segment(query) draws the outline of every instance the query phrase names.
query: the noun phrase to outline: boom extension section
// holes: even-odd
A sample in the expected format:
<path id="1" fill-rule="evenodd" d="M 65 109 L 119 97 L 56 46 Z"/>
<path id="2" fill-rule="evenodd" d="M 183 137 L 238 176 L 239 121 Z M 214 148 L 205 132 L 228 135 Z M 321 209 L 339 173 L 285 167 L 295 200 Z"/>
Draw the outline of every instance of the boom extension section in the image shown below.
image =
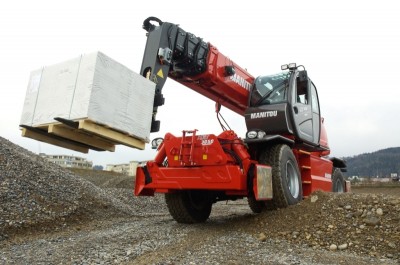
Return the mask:
<path id="1" fill-rule="evenodd" d="M 243 116 L 248 104 L 248 100 L 254 77 L 227 57 L 218 51 L 216 47 L 209 43 L 204 42 L 201 38 L 197 37 L 193 34 L 185 31 L 177 25 L 162 21 L 154 17 L 149 17 L 143 22 L 143 27 L 147 32 L 147 41 L 140 74 L 156 83 L 156 91 L 154 103 L 151 132 L 157 132 L 160 128 L 160 121 L 156 120 L 156 115 L 158 107 L 164 104 L 164 98 L 162 93 L 162 89 L 168 77 L 224 106 Z M 154 21 L 159 25 L 153 25 Z"/>

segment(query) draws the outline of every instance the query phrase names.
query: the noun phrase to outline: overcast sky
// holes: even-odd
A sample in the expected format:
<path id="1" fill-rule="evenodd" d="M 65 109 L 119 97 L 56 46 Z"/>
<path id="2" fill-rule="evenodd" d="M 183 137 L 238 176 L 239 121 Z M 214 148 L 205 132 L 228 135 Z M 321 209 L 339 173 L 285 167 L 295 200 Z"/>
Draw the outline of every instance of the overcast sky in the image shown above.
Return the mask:
<path id="1" fill-rule="evenodd" d="M 91 151 L 87 154 L 78 153 L 22 137 L 19 124 L 30 72 L 41 67 L 61 62 L 90 52 L 101 51 L 136 72 L 140 70 L 146 39 L 142 24 L 143 20 L 154 15 L 164 21 L 175 23 L 216 46 L 222 52 L 255 76 L 279 73 L 281 64 L 294 62 L 305 66 L 319 93 L 322 115 L 325 120 L 332 155 L 341 157 L 376 151 L 384 148 L 400 146 L 400 88 L 398 84 L 400 57 L 400 9 L 396 1 L 177 1 L 142 1 L 140 7 L 137 1 L 20 1 L 1 1 L 0 13 L 0 136 L 36 153 L 71 154 L 87 158 L 95 164 L 125 163 L 131 160 L 149 160 L 156 154 L 149 147 L 144 151 L 118 146 L 114 153 Z M 220 134 L 221 130 L 215 117 L 214 102 L 169 79 L 163 89 L 167 104 L 159 108 L 158 118 L 161 122 L 161 132 L 150 137 L 163 136 L 167 131 L 179 135 L 183 129 L 197 129 L 202 133 Z M 243 138 L 246 130 L 243 118 L 224 108 L 221 112 L 232 128 Z"/>

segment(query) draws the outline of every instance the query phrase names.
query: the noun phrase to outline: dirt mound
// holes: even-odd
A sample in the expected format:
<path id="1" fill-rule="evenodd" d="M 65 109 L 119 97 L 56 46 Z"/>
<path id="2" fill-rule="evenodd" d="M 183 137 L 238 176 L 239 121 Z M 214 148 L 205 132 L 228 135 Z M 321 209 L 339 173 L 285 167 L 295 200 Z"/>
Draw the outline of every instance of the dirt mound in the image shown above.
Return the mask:
<path id="1" fill-rule="evenodd" d="M 308 198 L 296 205 L 283 209 L 263 213 L 254 219 L 253 225 L 249 225 L 248 229 L 262 240 L 265 237 L 280 238 L 296 244 L 303 244 L 315 249 L 325 249 L 335 251 L 348 250 L 363 255 L 394 258 L 399 258 L 398 250 L 400 246 L 400 197 L 381 194 L 355 194 L 350 193 L 342 194 L 315 192 Z"/>
<path id="2" fill-rule="evenodd" d="M 38 156 L 0 137 L 0 199 L 1 203 L 0 210 L 0 240 L 10 235 L 33 228 L 43 229 L 65 226 L 70 222 L 81 222 L 88 219 L 103 218 L 117 215 L 121 216 L 135 214 L 135 209 L 107 192 L 73 173 L 45 160 Z"/>
<path id="3" fill-rule="evenodd" d="M 70 169 L 71 171 L 80 176 L 91 182 L 97 186 L 104 188 L 125 188 L 133 190 L 134 178 L 133 176 L 128 176 L 120 173 L 109 171 L 92 170 L 84 169 Z"/>

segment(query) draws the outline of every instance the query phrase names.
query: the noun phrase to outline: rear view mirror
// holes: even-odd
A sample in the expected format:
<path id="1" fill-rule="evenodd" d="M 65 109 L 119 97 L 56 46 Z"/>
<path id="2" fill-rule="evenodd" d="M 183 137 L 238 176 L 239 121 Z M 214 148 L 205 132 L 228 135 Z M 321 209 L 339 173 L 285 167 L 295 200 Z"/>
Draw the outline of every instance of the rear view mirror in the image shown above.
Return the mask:
<path id="1" fill-rule="evenodd" d="M 308 81 L 308 78 L 307 71 L 305 70 L 301 71 L 299 71 L 299 77 L 298 75 L 299 81 L 300 82 Z"/>
<path id="2" fill-rule="evenodd" d="M 159 137 L 154 139 L 153 139 L 151 143 L 152 147 L 152 149 L 158 149 L 158 148 L 161 144 L 163 142 L 163 138 Z"/>

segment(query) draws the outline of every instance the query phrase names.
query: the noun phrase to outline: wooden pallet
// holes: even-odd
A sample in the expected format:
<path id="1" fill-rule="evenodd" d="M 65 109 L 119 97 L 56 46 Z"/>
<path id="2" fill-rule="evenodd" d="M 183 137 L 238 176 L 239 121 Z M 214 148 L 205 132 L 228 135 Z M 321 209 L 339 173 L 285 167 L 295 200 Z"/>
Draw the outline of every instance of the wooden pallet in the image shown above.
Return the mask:
<path id="1" fill-rule="evenodd" d="M 98 124 L 86 119 L 75 121 L 59 118 L 54 118 L 58 122 L 34 127 L 23 125 L 21 125 L 22 131 L 22 136 L 65 148 L 84 153 L 88 153 L 89 149 L 100 151 L 115 151 L 115 145 L 121 144 L 130 147 L 136 148 L 142 150 L 145 148 L 145 141 L 136 138 L 132 136 L 105 126 Z"/>

